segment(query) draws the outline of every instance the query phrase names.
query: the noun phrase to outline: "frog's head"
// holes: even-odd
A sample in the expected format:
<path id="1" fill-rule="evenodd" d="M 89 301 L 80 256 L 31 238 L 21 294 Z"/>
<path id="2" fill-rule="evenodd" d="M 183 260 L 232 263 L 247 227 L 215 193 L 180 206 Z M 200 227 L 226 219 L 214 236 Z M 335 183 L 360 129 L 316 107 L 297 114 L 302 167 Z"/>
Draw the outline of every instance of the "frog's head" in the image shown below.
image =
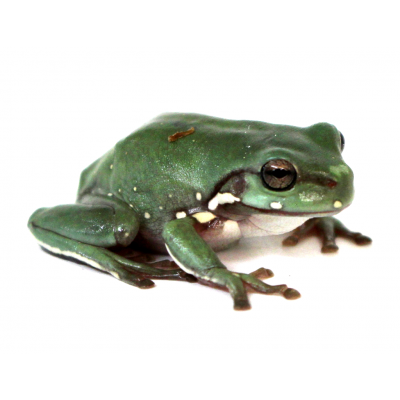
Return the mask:
<path id="1" fill-rule="evenodd" d="M 344 145 L 344 137 L 334 126 L 326 123 L 319 123 L 307 128 L 297 128 L 285 126 L 276 126 L 271 134 L 263 138 L 259 137 L 248 147 L 252 150 L 248 166 L 238 175 L 229 180 L 221 192 L 228 190 L 241 201 L 227 206 L 226 210 L 238 214 L 270 213 L 282 215 L 299 215 L 310 216 L 335 214 L 351 204 L 353 197 L 353 175 L 352 171 L 343 160 L 341 155 Z"/>

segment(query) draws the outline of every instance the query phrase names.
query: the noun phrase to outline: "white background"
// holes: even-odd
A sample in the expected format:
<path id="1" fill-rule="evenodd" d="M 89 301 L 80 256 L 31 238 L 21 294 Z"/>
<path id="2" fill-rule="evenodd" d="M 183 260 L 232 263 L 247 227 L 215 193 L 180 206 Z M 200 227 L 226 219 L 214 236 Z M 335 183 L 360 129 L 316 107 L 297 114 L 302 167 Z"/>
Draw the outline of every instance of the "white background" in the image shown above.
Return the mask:
<path id="1" fill-rule="evenodd" d="M 398 244 L 400 62 L 398 13 L 394 1 L 198 2 L 170 1 L 159 2 L 17 1 L 2 3 L 0 17 L 1 244 L 0 314 L 2 398 L 7 399 L 102 399 L 211 398 L 398 399 L 400 316 Z M 356 194 L 354 204 L 340 215 L 343 223 L 374 238 L 373 246 L 361 248 L 340 239 L 338 255 L 322 255 L 317 238 L 311 238 L 293 248 L 281 248 L 281 237 L 248 240 L 220 257 L 234 271 L 248 272 L 263 266 L 275 271 L 271 284 L 286 283 L 302 292 L 302 299 L 290 302 L 278 297 L 251 295 L 252 311 L 234 312 L 228 294 L 195 284 L 157 281 L 157 287 L 143 292 L 102 273 L 44 254 L 25 226 L 30 214 L 38 207 L 74 202 L 80 171 L 143 123 L 165 111 L 195 112 L 236 119 L 249 119 L 303 126 L 325 121 L 335 124 L 346 137 L 345 159 L 355 172 Z"/>

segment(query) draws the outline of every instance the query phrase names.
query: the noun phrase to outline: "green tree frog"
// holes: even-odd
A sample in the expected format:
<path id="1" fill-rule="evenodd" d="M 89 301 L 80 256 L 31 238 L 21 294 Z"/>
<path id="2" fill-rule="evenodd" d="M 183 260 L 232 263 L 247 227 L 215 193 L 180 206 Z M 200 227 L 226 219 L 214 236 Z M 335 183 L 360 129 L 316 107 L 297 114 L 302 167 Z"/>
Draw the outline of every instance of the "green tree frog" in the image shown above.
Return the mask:
<path id="1" fill-rule="evenodd" d="M 240 238 L 281 234 L 295 230 L 283 243 L 294 246 L 309 232 L 315 232 L 323 238 L 322 252 L 337 251 L 335 240 L 337 234 L 351 239 L 360 245 L 370 243 L 371 239 L 358 233 L 350 231 L 332 216 L 349 206 L 353 198 L 353 172 L 341 158 L 345 140 L 336 127 L 327 123 L 320 123 L 304 128 L 253 121 L 224 119 L 196 114 L 168 113 L 156 118 L 116 144 L 114 148 L 82 171 L 76 204 L 37 209 L 29 219 L 29 228 L 42 247 L 53 254 L 74 259 L 106 272 L 124 282 L 140 288 L 150 288 L 154 286 L 152 279 L 166 279 L 195 281 L 228 291 L 233 299 L 235 310 L 245 310 L 250 308 L 247 292 L 280 295 L 287 299 L 300 298 L 299 292 L 284 285 L 268 285 L 263 280 L 272 276 L 272 271 L 262 268 L 252 273 L 237 273 L 229 271 L 215 253 L 236 244 Z M 146 253 L 169 254 L 174 261 L 147 262 Z"/>

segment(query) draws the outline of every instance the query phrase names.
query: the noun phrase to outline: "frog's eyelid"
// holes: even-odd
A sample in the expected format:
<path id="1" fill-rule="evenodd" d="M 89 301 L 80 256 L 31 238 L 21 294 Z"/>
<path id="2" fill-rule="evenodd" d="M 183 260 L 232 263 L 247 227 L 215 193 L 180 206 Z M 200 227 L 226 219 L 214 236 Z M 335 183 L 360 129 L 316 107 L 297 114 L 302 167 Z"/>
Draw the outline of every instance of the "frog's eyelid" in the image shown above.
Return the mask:
<path id="1" fill-rule="evenodd" d="M 339 131 L 340 135 L 340 146 L 341 152 L 343 152 L 345 145 L 345 139 L 342 133 L 340 132 Z"/>

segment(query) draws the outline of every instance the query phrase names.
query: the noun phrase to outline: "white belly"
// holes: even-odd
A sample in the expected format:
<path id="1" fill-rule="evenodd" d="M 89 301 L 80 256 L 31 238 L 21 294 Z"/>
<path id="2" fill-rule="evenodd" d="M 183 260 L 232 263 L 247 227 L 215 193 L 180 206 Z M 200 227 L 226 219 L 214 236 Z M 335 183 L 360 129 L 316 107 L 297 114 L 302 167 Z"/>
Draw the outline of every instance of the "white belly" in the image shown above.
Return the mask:
<path id="1" fill-rule="evenodd" d="M 245 220 L 236 222 L 231 220 L 225 221 L 223 225 L 215 229 L 211 228 L 203 231 L 201 235 L 206 242 L 216 251 L 219 251 L 227 248 L 238 242 L 241 237 L 251 237 L 277 235 L 289 232 L 301 225 L 310 218 L 308 217 L 288 217 L 264 215 L 254 215 Z"/>
<path id="2" fill-rule="evenodd" d="M 242 234 L 236 221 L 226 220 L 222 226 L 215 228 L 211 228 L 206 230 L 202 232 L 201 236 L 210 246 L 214 251 L 218 251 L 226 249 L 232 246 L 238 242 L 242 236 Z"/>
<path id="3" fill-rule="evenodd" d="M 263 215 L 253 215 L 246 220 L 238 222 L 241 233 L 245 237 L 266 236 L 283 234 L 291 231 L 298 227 L 308 220 L 311 217 L 295 217 L 285 216 Z"/>

